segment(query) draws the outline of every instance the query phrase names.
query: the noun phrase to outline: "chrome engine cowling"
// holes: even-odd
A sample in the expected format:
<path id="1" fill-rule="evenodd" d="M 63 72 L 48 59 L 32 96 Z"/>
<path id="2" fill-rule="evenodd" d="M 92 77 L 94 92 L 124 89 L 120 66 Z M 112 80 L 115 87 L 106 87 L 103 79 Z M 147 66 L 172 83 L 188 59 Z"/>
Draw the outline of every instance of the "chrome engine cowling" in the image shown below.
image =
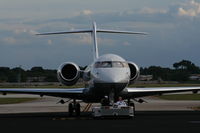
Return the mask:
<path id="1" fill-rule="evenodd" d="M 80 77 L 81 73 L 79 66 L 74 63 L 70 62 L 65 62 L 67 63 L 63 63 L 62 66 L 61 64 L 57 71 L 57 76 L 59 81 L 63 84 L 69 86 L 76 84 Z"/>
<path id="2" fill-rule="evenodd" d="M 140 75 L 140 71 L 138 66 L 134 63 L 132 62 L 128 62 L 128 63 L 130 70 L 130 75 L 131 73 L 130 78 L 130 82 L 132 82 L 138 79 L 139 75 Z"/>

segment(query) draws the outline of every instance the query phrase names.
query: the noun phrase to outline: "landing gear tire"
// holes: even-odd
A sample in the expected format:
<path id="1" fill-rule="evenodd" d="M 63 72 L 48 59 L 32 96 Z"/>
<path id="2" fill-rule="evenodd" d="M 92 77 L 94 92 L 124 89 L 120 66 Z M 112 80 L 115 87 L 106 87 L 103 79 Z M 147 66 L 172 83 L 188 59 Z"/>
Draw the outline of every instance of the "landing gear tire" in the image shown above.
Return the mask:
<path id="1" fill-rule="evenodd" d="M 73 107 L 73 104 L 71 103 L 69 103 L 68 110 L 69 116 L 72 116 L 73 114 L 73 109 L 74 111 Z"/>
<path id="2" fill-rule="evenodd" d="M 134 102 L 130 102 L 129 105 L 130 106 L 134 107 L 133 108 L 133 114 L 135 117 L 135 106 Z"/>
<path id="3" fill-rule="evenodd" d="M 75 112 L 77 117 L 80 116 L 80 103 L 76 103 L 75 106 Z"/>
<path id="4" fill-rule="evenodd" d="M 68 110 L 69 116 L 73 116 L 74 111 L 75 113 L 75 114 L 77 117 L 80 116 L 80 103 L 75 103 L 71 102 L 70 104 L 69 102 Z"/>

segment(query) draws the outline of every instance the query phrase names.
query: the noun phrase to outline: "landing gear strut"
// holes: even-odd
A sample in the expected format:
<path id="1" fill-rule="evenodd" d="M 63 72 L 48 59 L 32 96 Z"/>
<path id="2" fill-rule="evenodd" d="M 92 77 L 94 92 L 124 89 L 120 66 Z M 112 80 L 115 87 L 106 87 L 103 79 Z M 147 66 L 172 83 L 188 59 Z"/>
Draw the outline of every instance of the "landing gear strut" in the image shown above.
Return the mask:
<path id="1" fill-rule="evenodd" d="M 115 95 L 113 89 L 109 94 L 109 101 L 110 105 L 114 105 L 114 99 Z"/>
<path id="2" fill-rule="evenodd" d="M 128 100 L 128 106 L 132 106 L 133 108 L 133 112 L 135 116 L 135 106 L 134 102 L 129 99 Z"/>
<path id="3" fill-rule="evenodd" d="M 75 98 L 73 101 L 74 102 L 69 103 L 68 108 L 69 116 L 72 116 L 75 111 L 75 113 L 76 116 L 80 116 L 80 103 L 76 102 Z"/>
<path id="4" fill-rule="evenodd" d="M 116 95 L 116 92 L 113 88 L 109 94 L 109 99 L 110 105 L 114 105 L 114 104 L 118 99 L 118 95 Z"/>

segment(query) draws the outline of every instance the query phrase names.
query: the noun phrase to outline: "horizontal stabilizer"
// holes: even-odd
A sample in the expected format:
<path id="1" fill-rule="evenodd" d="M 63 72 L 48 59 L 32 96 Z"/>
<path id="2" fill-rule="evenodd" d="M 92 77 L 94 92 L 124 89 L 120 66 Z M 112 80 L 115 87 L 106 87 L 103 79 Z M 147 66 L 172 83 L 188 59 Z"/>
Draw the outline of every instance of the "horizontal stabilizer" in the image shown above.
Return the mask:
<path id="1" fill-rule="evenodd" d="M 92 30 L 77 30 L 73 31 L 69 31 L 57 32 L 53 32 L 47 33 L 35 34 L 38 35 L 54 35 L 59 34 L 57 35 L 62 34 L 67 34 L 80 33 L 85 33 L 92 32 Z"/>
<path id="2" fill-rule="evenodd" d="M 96 32 L 107 33 L 112 33 L 127 34 L 134 34 L 143 35 L 147 35 L 147 33 L 145 32 L 140 32 L 126 31 L 111 30 L 101 29 L 97 29 Z M 37 34 L 35 35 L 55 35 L 58 34 L 56 35 L 62 34 L 66 34 L 81 33 L 89 33 L 87 32 L 91 33 L 94 31 L 92 30 L 76 30 L 74 31 L 70 31 L 56 32 L 45 33 Z"/>
<path id="3" fill-rule="evenodd" d="M 147 33 L 145 32 L 140 32 L 128 31 L 124 31 L 112 30 L 108 30 L 104 29 L 106 30 L 102 29 L 97 29 L 97 32 L 110 33 L 114 33 L 127 34 L 134 34 L 147 35 Z"/>

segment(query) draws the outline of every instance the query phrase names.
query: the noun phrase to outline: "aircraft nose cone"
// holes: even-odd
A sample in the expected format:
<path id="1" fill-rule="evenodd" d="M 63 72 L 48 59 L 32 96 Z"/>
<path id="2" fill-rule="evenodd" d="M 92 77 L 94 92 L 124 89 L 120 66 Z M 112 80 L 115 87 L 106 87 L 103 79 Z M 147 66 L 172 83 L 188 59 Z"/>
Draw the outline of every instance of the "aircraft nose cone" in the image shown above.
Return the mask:
<path id="1" fill-rule="evenodd" d="M 107 78 L 107 82 L 112 83 L 116 83 L 124 81 L 123 80 L 122 76 L 121 78 L 120 75 L 115 75 L 117 76 L 112 75 L 108 77 Z"/>
<path id="2" fill-rule="evenodd" d="M 128 77 L 126 73 L 101 73 L 100 79 L 102 79 L 100 80 L 106 83 L 123 83 L 128 82 Z"/>

